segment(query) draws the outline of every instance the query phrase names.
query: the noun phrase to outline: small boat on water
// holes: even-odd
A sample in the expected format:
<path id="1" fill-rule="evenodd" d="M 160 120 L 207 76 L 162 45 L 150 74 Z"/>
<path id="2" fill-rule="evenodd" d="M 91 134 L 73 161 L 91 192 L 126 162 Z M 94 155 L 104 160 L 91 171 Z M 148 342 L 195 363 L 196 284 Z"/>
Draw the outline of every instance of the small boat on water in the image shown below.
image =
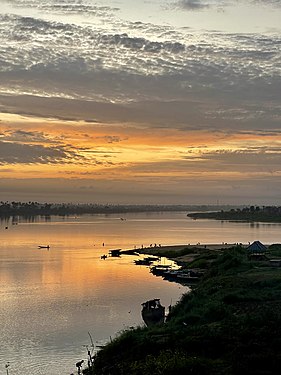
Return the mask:
<path id="1" fill-rule="evenodd" d="M 166 271 L 171 270 L 171 266 L 169 265 L 155 265 L 157 266 L 153 266 L 150 268 L 150 272 L 157 276 L 163 276 L 163 275 Z"/>
<path id="2" fill-rule="evenodd" d="M 41 249 L 48 249 L 51 247 L 49 245 L 45 246 L 43 246 L 39 245 L 38 248 Z"/>
<path id="3" fill-rule="evenodd" d="M 156 324 L 160 324 L 164 323 L 165 315 L 165 307 L 161 305 L 160 300 L 161 299 L 153 299 L 142 303 L 142 312 L 141 310 L 142 317 L 144 321 L 147 326 L 151 326 Z"/>
<path id="4" fill-rule="evenodd" d="M 142 259 L 139 259 L 134 261 L 136 265 L 150 265 L 154 262 L 159 261 L 159 257 L 155 256 L 148 256 Z"/>
<path id="5" fill-rule="evenodd" d="M 165 272 L 164 271 L 163 278 L 172 281 L 176 281 L 186 283 L 193 283 L 199 281 L 199 279 L 203 276 L 203 272 L 196 271 L 191 269 L 180 269 L 176 270 L 169 270 Z"/>
<path id="6" fill-rule="evenodd" d="M 159 261 L 160 259 L 160 257 L 156 256 L 147 256 L 149 257 L 145 257 L 145 259 L 153 261 Z"/>
<path id="7" fill-rule="evenodd" d="M 137 265 L 144 265 L 148 266 L 152 264 L 153 262 L 153 261 L 147 258 L 142 259 L 134 260 L 134 263 Z"/>
<path id="8" fill-rule="evenodd" d="M 121 249 L 112 249 L 114 250 L 109 250 L 110 255 L 113 257 L 119 257 L 121 254 Z"/>
<path id="9" fill-rule="evenodd" d="M 176 280 L 180 282 L 184 282 L 189 284 L 190 283 L 198 282 L 199 280 L 199 276 L 192 276 L 192 273 L 180 273 L 182 274 L 178 274 Z"/>
<path id="10" fill-rule="evenodd" d="M 152 261 L 147 261 L 143 259 L 139 259 L 141 260 L 134 260 L 134 263 L 137 265 L 144 265 L 148 266 L 151 265 Z"/>

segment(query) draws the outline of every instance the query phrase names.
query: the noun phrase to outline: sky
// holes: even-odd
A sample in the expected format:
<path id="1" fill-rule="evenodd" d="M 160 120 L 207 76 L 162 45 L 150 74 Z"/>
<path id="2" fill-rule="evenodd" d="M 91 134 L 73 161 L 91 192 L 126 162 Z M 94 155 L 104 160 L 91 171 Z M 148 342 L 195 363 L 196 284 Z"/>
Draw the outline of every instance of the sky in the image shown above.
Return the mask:
<path id="1" fill-rule="evenodd" d="M 0 0 L 0 200 L 117 204 L 241 204 L 281 204 L 281 0 L 103 0 Z"/>

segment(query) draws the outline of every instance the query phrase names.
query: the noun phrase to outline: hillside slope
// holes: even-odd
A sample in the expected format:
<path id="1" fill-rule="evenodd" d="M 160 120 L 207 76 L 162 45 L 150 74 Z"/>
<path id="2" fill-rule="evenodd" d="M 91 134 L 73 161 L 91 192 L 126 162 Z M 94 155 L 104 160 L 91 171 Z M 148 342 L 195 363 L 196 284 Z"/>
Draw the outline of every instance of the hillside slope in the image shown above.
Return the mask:
<path id="1" fill-rule="evenodd" d="M 191 293 L 183 296 L 182 300 L 173 308 L 168 322 L 163 325 L 150 328 L 143 327 L 125 332 L 99 352 L 95 359 L 93 368 L 84 372 L 88 374 L 103 375 L 119 375 L 123 374 L 138 375 L 163 374 L 167 375 L 196 374 L 218 375 L 223 374 L 279 374 L 281 366 L 281 353 L 279 349 L 281 345 L 281 268 L 271 267 L 268 260 L 258 261 L 249 260 L 245 249 L 237 247 L 226 250 L 211 263 L 205 277 Z M 271 256 L 280 255 L 280 247 L 276 246 L 271 248 Z"/>

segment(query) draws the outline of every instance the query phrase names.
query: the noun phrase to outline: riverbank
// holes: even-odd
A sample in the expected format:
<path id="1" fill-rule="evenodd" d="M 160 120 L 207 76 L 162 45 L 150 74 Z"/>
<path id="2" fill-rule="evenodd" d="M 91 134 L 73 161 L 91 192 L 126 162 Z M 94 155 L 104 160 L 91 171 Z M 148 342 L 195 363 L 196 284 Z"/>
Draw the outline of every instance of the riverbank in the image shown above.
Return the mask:
<path id="1" fill-rule="evenodd" d="M 273 266 L 267 258 L 256 260 L 248 257 L 247 250 L 240 246 L 210 250 L 204 247 L 197 250 L 202 261 L 205 257 L 206 274 L 192 292 L 183 296 L 182 300 L 173 308 L 167 322 L 163 325 L 148 328 L 140 327 L 125 332 L 99 352 L 95 359 L 93 368 L 84 374 L 113 375 L 125 374 L 136 375 L 161 374 L 165 375 L 180 374 L 216 375 L 243 374 L 279 374 L 281 363 L 281 355 L 279 350 L 281 333 L 281 268 Z M 269 258 L 281 258 L 281 245 L 268 246 Z M 161 251 L 184 251 L 179 247 L 162 248 Z M 213 259 L 209 258 L 211 251 Z"/>
<path id="2" fill-rule="evenodd" d="M 203 244 L 197 243 L 199 244 L 174 245 L 147 247 L 135 250 L 141 254 L 145 254 L 163 257 L 166 257 L 177 262 L 182 264 L 189 263 L 199 257 L 207 253 L 212 254 L 212 252 L 216 252 L 216 255 L 220 254 L 223 251 L 232 248 L 238 244 L 229 244 L 225 243 L 219 244 Z M 247 248 L 249 244 L 239 244 L 243 248 Z"/>

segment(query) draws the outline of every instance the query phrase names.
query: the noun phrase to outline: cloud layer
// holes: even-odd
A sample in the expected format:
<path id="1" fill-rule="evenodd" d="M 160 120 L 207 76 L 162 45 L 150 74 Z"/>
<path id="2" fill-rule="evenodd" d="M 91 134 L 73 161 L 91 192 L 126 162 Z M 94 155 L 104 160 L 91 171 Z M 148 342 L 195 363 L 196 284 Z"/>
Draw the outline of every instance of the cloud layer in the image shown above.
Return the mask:
<path id="1" fill-rule="evenodd" d="M 73 24 L 53 22 L 31 17 L 11 16 L 0 16 L 0 73 L 2 93 L 20 93 L 25 92 L 33 95 L 58 96 L 86 99 L 127 101 L 154 97 L 158 98 L 185 97 L 190 94 L 210 95 L 222 93 L 222 95 L 260 97 L 277 98 L 280 94 L 280 49 L 281 39 L 277 36 L 270 36 L 210 33 L 200 35 L 180 32 L 169 36 L 170 28 L 154 26 L 138 23 L 138 27 L 144 34 L 149 26 L 148 36 L 134 36 L 127 33 L 116 33 L 94 27 L 83 27 Z M 134 28 L 133 23 L 129 27 Z"/>
<path id="2" fill-rule="evenodd" d="M 112 2 L 37 0 L 12 0 L 5 3 L 8 11 L 0 10 L 0 159 L 1 191 L 7 194 L 15 179 L 22 182 L 22 191 L 28 191 L 29 183 L 23 183 L 28 178 L 36 180 L 33 191 L 43 188 L 38 182 L 39 177 L 47 181 L 50 188 L 66 189 L 72 197 L 83 191 L 88 200 L 95 193 L 104 198 L 106 189 L 116 194 L 116 200 L 128 198 L 130 187 L 135 189 L 130 198 L 155 199 L 158 191 L 159 200 L 171 199 L 174 195 L 179 204 L 186 191 L 192 196 L 215 199 L 216 189 L 230 199 L 238 200 L 253 193 L 266 195 L 267 183 L 278 196 L 275 184 L 280 179 L 281 67 L 280 33 L 270 30 L 265 33 L 225 32 L 217 28 L 195 29 L 190 23 L 213 17 L 215 26 L 217 18 L 241 8 L 241 16 L 247 16 L 246 11 L 263 7 L 269 12 L 280 11 L 280 1 L 253 1 L 245 8 L 246 2 L 195 0 L 136 2 L 134 12 L 127 1 Z M 200 190 L 191 192 L 195 180 L 200 182 Z M 146 18 L 146 9 L 151 9 L 151 19 Z M 155 8 L 159 10 L 159 16 L 155 22 Z M 178 21 L 166 22 L 167 16 Z"/>
<path id="3" fill-rule="evenodd" d="M 231 0 L 223 0 L 225 1 L 217 0 L 179 0 L 178 2 L 178 6 L 186 10 L 190 10 L 193 11 L 197 10 L 201 10 L 212 7 L 220 8 L 221 9 L 226 8 L 230 6 L 234 6 L 246 4 L 246 5 L 257 4 L 262 6 L 273 7 L 280 7 L 281 5 L 281 1 L 279 0 L 235 0 L 237 1 Z"/>
<path id="4" fill-rule="evenodd" d="M 202 9 L 207 8 L 211 5 L 208 2 L 200 0 L 181 0 L 179 3 L 179 7 L 180 5 L 183 9 L 192 10 L 198 10 Z"/>

